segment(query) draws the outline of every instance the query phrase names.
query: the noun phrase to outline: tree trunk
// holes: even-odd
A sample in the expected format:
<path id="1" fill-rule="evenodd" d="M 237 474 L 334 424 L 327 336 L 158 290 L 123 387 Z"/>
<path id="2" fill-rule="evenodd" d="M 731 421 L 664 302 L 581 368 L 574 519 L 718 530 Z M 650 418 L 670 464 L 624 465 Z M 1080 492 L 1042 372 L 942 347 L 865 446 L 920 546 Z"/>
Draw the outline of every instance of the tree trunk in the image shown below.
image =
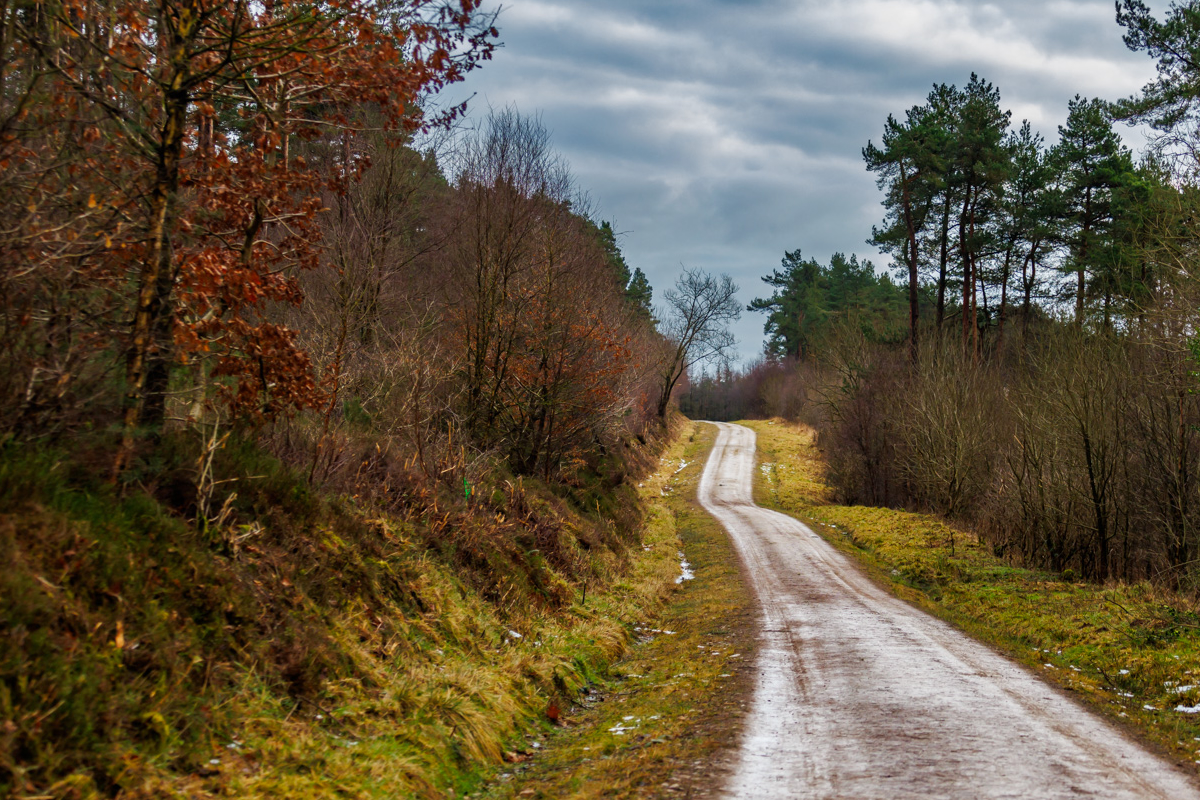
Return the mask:
<path id="1" fill-rule="evenodd" d="M 172 261 L 173 205 L 179 186 L 179 175 L 190 95 L 187 87 L 188 67 L 185 45 L 199 21 L 185 9 L 169 53 L 170 77 L 164 96 L 164 119 L 159 135 L 155 181 L 150 196 L 150 227 L 147 235 L 152 248 L 138 276 L 138 290 L 127 358 L 122 443 L 114 465 L 114 477 L 123 469 L 132 453 L 138 428 L 148 424 L 160 432 L 165 410 L 165 398 L 173 349 L 172 340 L 175 317 L 172 306 L 175 277 Z"/>
<path id="2" fill-rule="evenodd" d="M 938 291 L 936 317 L 936 327 L 939 333 L 942 329 L 944 318 L 947 271 L 949 252 L 948 238 L 951 200 L 948 188 L 944 198 L 941 232 L 939 276 L 938 281 Z"/>
<path id="3" fill-rule="evenodd" d="M 1027 334 L 1029 321 L 1031 313 L 1031 300 L 1033 288 L 1036 283 L 1036 269 L 1037 263 L 1036 254 L 1041 242 L 1036 240 L 1032 242 L 1030 250 L 1023 262 L 1022 270 L 1023 280 L 1022 325 L 1022 335 Z"/>
<path id="4" fill-rule="evenodd" d="M 1091 228 L 1091 188 L 1085 191 L 1084 220 L 1077 257 L 1077 284 L 1076 299 L 1075 322 L 1077 326 L 1082 326 L 1084 313 L 1085 285 L 1085 261 L 1088 251 L 1088 239 Z"/>
<path id="5" fill-rule="evenodd" d="M 972 277 L 971 272 L 971 260 L 969 250 L 967 232 L 967 222 L 970 205 L 970 189 L 965 192 L 963 208 L 959 220 L 959 246 L 962 264 L 963 279 L 962 288 L 962 345 L 964 357 L 967 353 L 970 343 L 970 321 Z"/>
<path id="6" fill-rule="evenodd" d="M 918 340 L 919 332 L 918 271 L 919 250 L 917 243 L 915 225 L 912 212 L 912 204 L 902 164 L 901 168 L 902 198 L 908 240 L 906 249 L 908 258 L 910 321 L 910 337 L 909 348 L 910 362 L 915 366 L 918 360 L 919 344 Z"/>
<path id="7" fill-rule="evenodd" d="M 1006 317 L 1007 293 L 1011 269 L 1011 261 L 1017 238 L 1013 235 L 1010 240 L 1005 256 L 1002 272 L 1002 287 L 998 315 L 998 328 L 996 346 L 997 354 L 1003 349 Z"/>
<path id="8" fill-rule="evenodd" d="M 980 340 L 980 334 L 978 320 L 977 273 L 974 248 L 975 232 L 975 213 L 978 200 L 977 195 L 971 204 L 969 225 L 971 246 L 970 253 L 970 271 L 971 299 L 970 318 L 972 337 L 972 357 L 977 364 L 981 355 Z"/>

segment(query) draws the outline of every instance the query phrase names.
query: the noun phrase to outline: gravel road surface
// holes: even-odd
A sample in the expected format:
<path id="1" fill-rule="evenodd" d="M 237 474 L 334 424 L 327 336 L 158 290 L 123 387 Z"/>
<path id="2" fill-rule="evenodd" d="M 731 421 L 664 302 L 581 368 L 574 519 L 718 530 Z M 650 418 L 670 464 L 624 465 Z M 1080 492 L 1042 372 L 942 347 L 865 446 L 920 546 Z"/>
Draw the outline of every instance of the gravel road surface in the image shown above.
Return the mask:
<path id="1" fill-rule="evenodd" d="M 755 435 L 747 428 L 718 422 L 719 436 L 698 488 L 701 504 L 725 526 L 738 548 L 761 602 L 762 641 L 757 666 L 757 683 L 741 747 L 724 794 L 732 798 L 934 799 L 1017 798 L 1024 800 L 1075 798 L 1200 800 L 1200 792 L 1189 777 L 1011 661 L 877 587 L 850 561 L 799 521 L 754 505 Z"/>

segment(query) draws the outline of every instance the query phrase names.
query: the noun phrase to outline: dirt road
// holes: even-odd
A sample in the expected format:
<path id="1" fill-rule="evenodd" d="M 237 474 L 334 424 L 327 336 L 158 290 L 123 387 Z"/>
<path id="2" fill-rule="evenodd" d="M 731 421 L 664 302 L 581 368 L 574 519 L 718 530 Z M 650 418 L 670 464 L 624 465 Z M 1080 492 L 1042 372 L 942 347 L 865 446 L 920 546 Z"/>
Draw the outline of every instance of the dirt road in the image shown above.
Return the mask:
<path id="1" fill-rule="evenodd" d="M 743 742 L 725 795 L 737 798 L 931 799 L 1018 798 L 1025 800 L 1090 797 L 1109 799 L 1200 800 L 1200 793 L 1188 777 L 1002 656 L 890 595 L 866 578 L 853 563 L 796 520 L 752 503 L 755 433 L 743 427 L 719 423 L 720 433 L 699 487 L 700 503 L 728 529 L 753 580 L 761 603 L 763 635 L 755 693 Z"/>

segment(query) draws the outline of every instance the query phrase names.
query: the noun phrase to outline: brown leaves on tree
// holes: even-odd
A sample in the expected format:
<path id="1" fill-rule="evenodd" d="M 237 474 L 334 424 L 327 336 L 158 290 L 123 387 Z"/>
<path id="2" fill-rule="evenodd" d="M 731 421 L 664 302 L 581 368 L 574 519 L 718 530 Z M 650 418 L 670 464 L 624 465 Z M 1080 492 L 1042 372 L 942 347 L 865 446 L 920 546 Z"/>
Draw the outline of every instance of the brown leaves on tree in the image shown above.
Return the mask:
<path id="1" fill-rule="evenodd" d="M 340 147 L 343 131 L 360 125 L 367 107 L 385 129 L 416 130 L 450 122 L 461 107 L 428 119 L 421 111 L 422 98 L 457 80 L 490 55 L 496 32 L 476 0 L 411 0 L 385 7 L 363 0 L 337 0 L 322 6 L 281 0 L 263 5 L 196 0 L 106 3 L 70 1 L 0 9 L 6 36 L 0 46 L 5 85 L 0 102 L 0 212 L 0 288 L 5 298 L 3 326 L 13 370 L 0 381 L 11 425 L 35 428 L 87 394 L 111 385 L 114 372 L 125 372 L 124 419 L 128 434 L 141 425 L 160 426 L 171 382 L 189 381 L 206 397 L 224 400 L 234 417 L 263 417 L 315 403 L 319 393 L 310 366 L 288 331 L 264 321 L 271 304 L 300 302 L 297 272 L 315 266 L 321 249 L 316 222 L 321 191 L 342 191 L 365 167 Z M 307 143 L 320 157 L 306 159 L 294 154 L 297 143 Z"/>

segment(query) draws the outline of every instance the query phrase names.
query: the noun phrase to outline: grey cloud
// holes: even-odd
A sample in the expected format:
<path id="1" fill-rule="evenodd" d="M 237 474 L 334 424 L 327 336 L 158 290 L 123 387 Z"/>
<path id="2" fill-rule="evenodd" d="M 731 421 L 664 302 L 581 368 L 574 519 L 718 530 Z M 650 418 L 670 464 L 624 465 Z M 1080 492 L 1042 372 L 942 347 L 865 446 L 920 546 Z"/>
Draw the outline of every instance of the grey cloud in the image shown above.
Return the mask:
<path id="1" fill-rule="evenodd" d="M 516 104 L 524 113 L 539 113 L 603 217 L 616 220 L 628 261 L 646 271 L 659 295 L 673 281 L 680 263 L 731 273 L 742 287 L 744 301 L 763 293 L 759 277 L 776 267 L 784 251 L 797 248 L 824 261 L 836 250 L 886 261 L 864 243 L 880 214 L 878 190 L 861 165 L 860 148 L 881 134 L 886 116 L 922 102 L 934 82 L 963 84 L 973 70 L 998 85 L 1016 123 L 1026 115 L 1051 142 L 1074 93 L 1114 98 L 1130 94 L 1153 76 L 1153 62 L 1124 48 L 1110 0 L 978 3 L 964 0 L 825 0 L 734 2 L 711 0 L 611 0 L 601 4 L 572 0 L 510 0 L 498 21 L 505 47 L 451 95 L 458 99 L 477 92 L 473 115 L 483 117 L 482 106 Z M 761 349 L 761 318 L 747 314 L 737 328 L 744 357 L 753 358 Z"/>

